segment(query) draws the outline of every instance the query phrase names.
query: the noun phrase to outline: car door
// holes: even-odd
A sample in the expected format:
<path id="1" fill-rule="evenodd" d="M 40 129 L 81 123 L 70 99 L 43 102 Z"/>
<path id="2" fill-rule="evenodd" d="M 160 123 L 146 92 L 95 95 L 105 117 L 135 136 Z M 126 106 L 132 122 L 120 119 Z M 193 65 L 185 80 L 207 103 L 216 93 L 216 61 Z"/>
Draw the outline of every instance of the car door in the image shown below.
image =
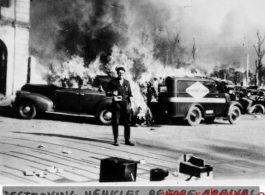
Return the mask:
<path id="1" fill-rule="evenodd" d="M 105 97 L 106 97 L 105 92 L 101 92 L 97 90 L 91 89 L 82 89 L 80 92 L 79 104 L 79 108 L 80 112 L 91 114 L 93 114 L 93 108 L 95 107 L 99 100 Z"/>
<path id="2" fill-rule="evenodd" d="M 66 88 L 60 88 L 55 91 L 55 109 L 57 110 L 71 112 L 78 112 L 79 109 L 78 104 L 79 106 L 79 101 L 80 89 Z"/>
<path id="3" fill-rule="evenodd" d="M 209 89 L 209 93 L 205 96 L 205 98 L 209 98 L 209 102 L 206 106 L 205 111 L 206 115 L 210 115 L 214 113 L 216 115 L 223 114 L 226 104 L 226 97 L 224 92 L 223 89 L 217 90 L 217 86 L 215 82 L 204 82 L 203 84 Z"/>

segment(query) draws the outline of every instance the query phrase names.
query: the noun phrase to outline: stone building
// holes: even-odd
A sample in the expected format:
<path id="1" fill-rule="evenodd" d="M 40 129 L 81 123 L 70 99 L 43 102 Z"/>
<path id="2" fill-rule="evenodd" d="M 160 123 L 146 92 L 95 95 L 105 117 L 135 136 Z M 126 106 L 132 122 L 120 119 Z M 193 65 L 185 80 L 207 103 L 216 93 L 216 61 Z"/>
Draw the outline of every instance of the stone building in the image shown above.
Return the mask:
<path id="1" fill-rule="evenodd" d="M 21 88 L 22 85 L 26 83 L 27 79 L 28 66 L 29 50 L 29 32 L 30 24 L 29 26 L 30 18 L 30 0 L 0 0 L 0 93 L 7 95 L 11 95 Z"/>

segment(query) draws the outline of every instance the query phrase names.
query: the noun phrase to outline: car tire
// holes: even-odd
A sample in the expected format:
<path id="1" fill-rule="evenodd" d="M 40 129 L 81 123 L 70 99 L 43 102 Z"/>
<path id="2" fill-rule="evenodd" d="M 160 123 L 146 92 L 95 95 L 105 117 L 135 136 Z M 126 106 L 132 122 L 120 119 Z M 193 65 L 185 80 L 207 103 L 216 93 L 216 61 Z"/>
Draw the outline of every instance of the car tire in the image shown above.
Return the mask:
<path id="1" fill-rule="evenodd" d="M 228 117 L 227 117 L 229 121 L 231 124 L 235 124 L 239 122 L 241 118 L 241 110 L 236 106 L 232 106 L 234 107 L 230 108 L 229 112 Z"/>
<path id="2" fill-rule="evenodd" d="M 111 109 L 110 107 L 103 107 L 103 109 L 102 107 L 98 113 L 98 122 L 101 124 L 106 125 L 110 125 L 111 123 L 112 114 Z"/>
<path id="3" fill-rule="evenodd" d="M 253 106 L 249 109 L 249 114 L 264 114 L 264 110 L 265 110 L 263 105 L 259 104 L 257 104 Z"/>
<path id="4" fill-rule="evenodd" d="M 216 117 L 208 117 L 206 118 L 205 119 L 205 123 L 209 124 L 214 122 L 214 121 Z"/>
<path id="5" fill-rule="evenodd" d="M 200 123 L 202 119 L 202 115 L 200 109 L 197 107 L 192 107 L 191 109 L 190 107 L 187 117 L 187 121 L 189 125 L 194 126 L 200 124 Z"/>
<path id="6" fill-rule="evenodd" d="M 28 101 L 23 101 L 19 103 L 18 110 L 18 116 L 23 119 L 32 119 L 36 116 L 37 112 L 35 105 L 32 102 Z"/>

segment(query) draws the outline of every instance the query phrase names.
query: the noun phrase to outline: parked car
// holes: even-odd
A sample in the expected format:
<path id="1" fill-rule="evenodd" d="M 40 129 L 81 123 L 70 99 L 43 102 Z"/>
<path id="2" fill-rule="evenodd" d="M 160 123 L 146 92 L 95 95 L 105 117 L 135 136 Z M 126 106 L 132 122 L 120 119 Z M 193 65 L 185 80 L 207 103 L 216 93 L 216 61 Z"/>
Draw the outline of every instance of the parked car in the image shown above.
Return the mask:
<path id="1" fill-rule="evenodd" d="M 114 78 L 109 76 L 103 75 L 97 75 L 94 80 L 93 83 L 93 87 L 95 87 L 102 88 L 105 92 L 108 85 L 109 81 L 113 79 Z"/>
<path id="2" fill-rule="evenodd" d="M 259 90 L 256 95 L 250 95 L 245 97 L 240 100 L 240 102 L 243 107 L 243 109 L 244 113 L 253 114 L 264 114 L 265 112 L 265 92 L 260 90 Z"/>
<path id="3" fill-rule="evenodd" d="M 70 88 L 66 88 L 60 87 L 53 85 L 40 85 L 26 84 L 16 93 L 16 97 L 12 105 L 17 108 L 16 109 L 19 117 L 23 119 L 33 119 L 37 114 L 42 113 L 65 113 L 76 114 L 81 115 L 82 114 L 95 116 L 98 121 L 102 124 L 107 125 L 111 123 L 111 106 L 112 98 L 106 96 L 104 91 L 92 89 Z"/>
<path id="4" fill-rule="evenodd" d="M 203 78 L 177 77 L 167 77 L 165 80 L 164 85 L 160 86 L 160 92 L 158 96 L 158 102 L 151 103 L 150 108 L 154 116 L 158 118 L 181 118 L 187 120 L 188 124 L 193 125 L 198 125 L 202 121 L 203 117 L 208 124 L 214 121 L 216 117 L 222 117 L 227 118 L 231 124 L 235 124 L 240 121 L 241 115 L 242 107 L 240 103 L 236 101 L 231 101 L 229 94 L 225 93 L 225 90 L 222 84 L 213 80 Z"/>

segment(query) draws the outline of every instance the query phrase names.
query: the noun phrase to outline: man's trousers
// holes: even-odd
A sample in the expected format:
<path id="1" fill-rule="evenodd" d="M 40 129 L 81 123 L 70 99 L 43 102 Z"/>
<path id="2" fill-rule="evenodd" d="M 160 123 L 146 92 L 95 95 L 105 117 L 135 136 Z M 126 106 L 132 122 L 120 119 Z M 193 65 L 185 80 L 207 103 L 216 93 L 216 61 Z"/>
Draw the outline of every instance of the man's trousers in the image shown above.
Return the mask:
<path id="1" fill-rule="evenodd" d="M 131 118 L 129 102 L 125 100 L 121 101 L 113 101 L 112 104 L 112 127 L 114 139 L 115 142 L 118 142 L 119 132 L 118 127 L 119 129 L 119 124 L 123 124 L 124 126 L 124 132 L 125 142 L 131 141 L 130 140 L 130 116 Z"/>

